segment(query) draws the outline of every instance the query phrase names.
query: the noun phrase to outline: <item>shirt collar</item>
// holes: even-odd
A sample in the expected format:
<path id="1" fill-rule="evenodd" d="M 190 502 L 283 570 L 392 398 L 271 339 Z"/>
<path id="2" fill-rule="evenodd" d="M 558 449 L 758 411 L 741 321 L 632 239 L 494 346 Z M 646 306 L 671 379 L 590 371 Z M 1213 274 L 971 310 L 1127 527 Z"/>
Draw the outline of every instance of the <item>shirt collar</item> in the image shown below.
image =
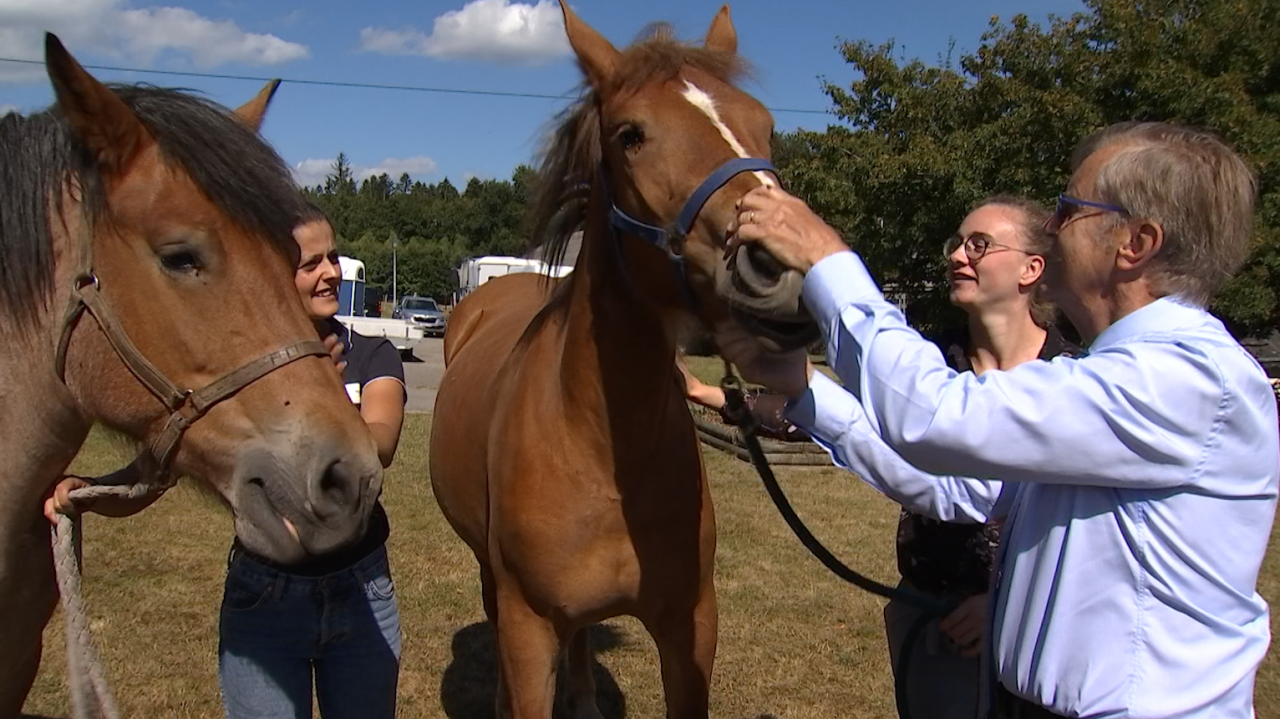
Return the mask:
<path id="1" fill-rule="evenodd" d="M 1190 304 L 1182 298 L 1170 296 L 1161 298 L 1123 317 L 1106 328 L 1087 349 L 1092 353 L 1118 344 L 1128 339 L 1155 332 L 1165 332 L 1190 325 L 1203 322 L 1207 310 Z"/>
<path id="2" fill-rule="evenodd" d="M 344 353 L 350 352 L 352 347 L 350 335 L 347 327 L 334 318 L 329 318 L 325 321 L 331 334 L 336 334 L 343 345 Z"/>

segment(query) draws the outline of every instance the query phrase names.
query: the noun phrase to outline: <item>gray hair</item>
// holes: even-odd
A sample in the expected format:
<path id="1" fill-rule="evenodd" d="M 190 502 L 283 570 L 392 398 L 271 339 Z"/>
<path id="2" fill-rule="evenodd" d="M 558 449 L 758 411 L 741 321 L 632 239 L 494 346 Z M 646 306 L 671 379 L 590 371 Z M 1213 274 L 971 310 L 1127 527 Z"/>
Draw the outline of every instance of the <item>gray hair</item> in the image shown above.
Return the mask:
<path id="1" fill-rule="evenodd" d="M 1072 155 L 1073 170 L 1097 150 L 1115 144 L 1123 145 L 1098 173 L 1095 189 L 1101 201 L 1126 208 L 1132 218 L 1148 219 L 1163 227 L 1164 243 L 1152 265 L 1152 289 L 1159 295 L 1176 295 L 1201 307 L 1207 306 L 1215 291 L 1235 273 L 1248 255 L 1252 233 L 1253 212 L 1257 194 L 1257 178 L 1247 163 L 1211 131 L 1154 122 L 1129 122 L 1110 126 L 1085 138 Z M 1110 218 L 1112 228 L 1126 221 L 1122 215 Z"/>

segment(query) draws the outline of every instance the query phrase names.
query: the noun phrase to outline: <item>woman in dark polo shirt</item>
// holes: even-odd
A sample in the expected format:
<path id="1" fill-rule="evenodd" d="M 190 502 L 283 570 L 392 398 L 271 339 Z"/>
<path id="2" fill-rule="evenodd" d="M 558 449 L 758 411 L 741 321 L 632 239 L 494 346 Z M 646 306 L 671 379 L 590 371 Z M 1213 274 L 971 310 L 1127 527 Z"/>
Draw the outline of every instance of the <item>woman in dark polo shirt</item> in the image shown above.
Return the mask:
<path id="1" fill-rule="evenodd" d="M 237 540 L 232 546 L 220 619 L 219 667 L 224 704 L 228 718 L 310 717 L 313 686 L 323 719 L 394 717 L 401 645 L 399 615 L 385 547 L 390 530 L 386 513 L 379 502 L 373 511 L 365 537 L 354 545 L 299 565 L 279 566 L 245 549 Z M 406 398 L 403 368 L 397 350 L 384 338 L 370 338 L 349 331 L 335 320 L 341 275 L 332 227 L 321 209 L 312 206 L 293 231 L 302 255 L 295 279 L 301 297 L 322 336 L 336 334 L 343 344 L 344 387 L 373 434 L 383 466 L 390 466 L 399 440 Z"/>

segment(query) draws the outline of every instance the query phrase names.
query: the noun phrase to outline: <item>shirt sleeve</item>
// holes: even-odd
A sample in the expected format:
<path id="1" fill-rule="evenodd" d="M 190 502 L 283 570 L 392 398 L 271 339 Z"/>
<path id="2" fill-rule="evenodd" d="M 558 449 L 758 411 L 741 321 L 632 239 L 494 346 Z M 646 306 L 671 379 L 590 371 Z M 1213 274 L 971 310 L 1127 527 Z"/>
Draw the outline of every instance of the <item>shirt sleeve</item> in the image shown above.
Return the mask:
<path id="1" fill-rule="evenodd" d="M 938 348 L 909 327 L 899 310 L 883 298 L 858 256 L 848 251 L 825 259 L 812 269 L 804 282 L 805 301 L 828 338 L 828 360 L 865 411 L 872 429 L 911 464 L 928 472 L 1000 479 L 1009 482 L 1040 482 L 1134 488 L 1173 488 L 1191 483 L 1220 412 L 1224 381 L 1214 361 L 1194 348 L 1174 341 L 1118 344 L 1084 358 L 1029 362 L 1010 370 L 960 374 L 948 368 Z"/>
<path id="2" fill-rule="evenodd" d="M 947 522 L 984 523 L 996 517 L 994 509 L 1003 487 L 1002 482 L 928 474 L 916 468 L 896 453 L 872 428 L 864 411 L 852 395 L 821 373 L 815 373 L 809 391 L 788 409 L 787 418 L 807 431 L 814 440 L 829 452 L 837 464 L 852 471 L 865 483 L 911 511 Z"/>
<path id="3" fill-rule="evenodd" d="M 379 338 L 370 352 L 368 361 L 361 384 L 362 389 L 375 381 L 386 379 L 393 379 L 405 386 L 405 377 L 403 365 L 399 352 L 392 343 L 384 338 Z M 407 390 L 404 397 L 407 404 Z"/>

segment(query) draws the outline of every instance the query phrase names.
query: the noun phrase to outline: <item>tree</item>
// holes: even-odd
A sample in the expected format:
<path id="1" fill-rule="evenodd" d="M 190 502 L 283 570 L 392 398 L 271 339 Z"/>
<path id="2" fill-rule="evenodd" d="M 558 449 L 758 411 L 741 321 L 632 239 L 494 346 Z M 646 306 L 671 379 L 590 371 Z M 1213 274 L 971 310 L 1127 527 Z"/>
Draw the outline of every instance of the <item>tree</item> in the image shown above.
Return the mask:
<path id="1" fill-rule="evenodd" d="M 356 184 L 352 167 L 344 153 L 340 152 L 331 166 L 331 172 L 325 177 L 323 193 L 329 195 L 342 195 L 348 196 L 356 194 Z"/>
<path id="2" fill-rule="evenodd" d="M 993 19 L 977 50 L 954 65 L 895 61 L 893 44 L 843 43 L 840 51 L 859 77 L 847 87 L 827 85 L 837 115 L 849 125 L 831 127 L 824 133 L 797 133 L 783 139 L 788 154 L 784 176 L 790 186 L 856 245 L 877 277 L 902 295 L 914 322 L 931 327 L 946 315 L 940 244 L 975 202 L 994 193 L 1019 193 L 1050 203 L 1066 184 L 1071 149 L 1087 133 L 1116 121 L 1147 118 L 1208 127 L 1220 132 L 1258 170 L 1260 185 L 1255 248 L 1245 268 L 1216 297 L 1212 308 L 1237 332 L 1257 332 L 1280 322 L 1280 5 L 1272 0 L 1085 0 L 1086 12 L 1053 20 L 1045 29 L 1018 14 L 1007 25 Z"/>

